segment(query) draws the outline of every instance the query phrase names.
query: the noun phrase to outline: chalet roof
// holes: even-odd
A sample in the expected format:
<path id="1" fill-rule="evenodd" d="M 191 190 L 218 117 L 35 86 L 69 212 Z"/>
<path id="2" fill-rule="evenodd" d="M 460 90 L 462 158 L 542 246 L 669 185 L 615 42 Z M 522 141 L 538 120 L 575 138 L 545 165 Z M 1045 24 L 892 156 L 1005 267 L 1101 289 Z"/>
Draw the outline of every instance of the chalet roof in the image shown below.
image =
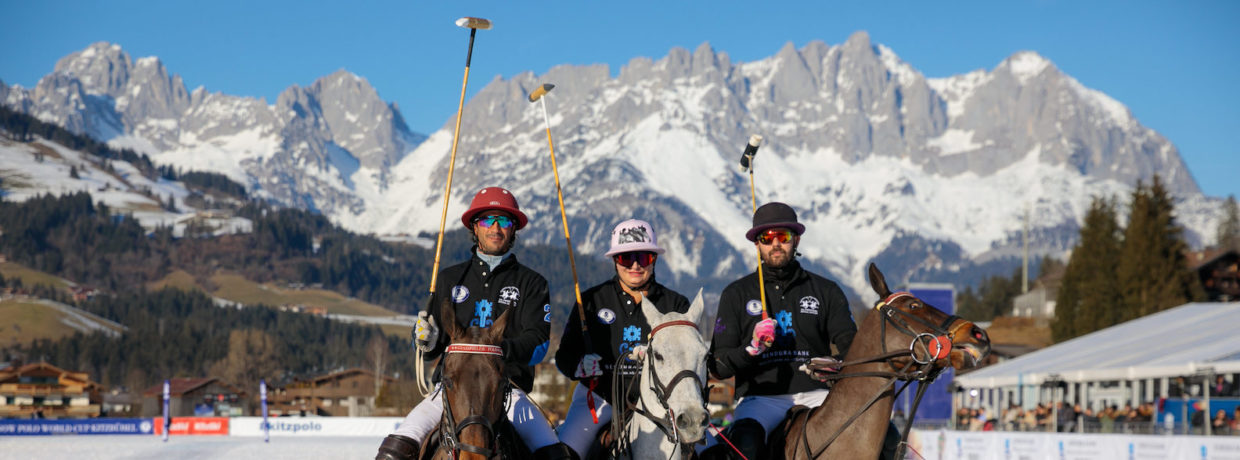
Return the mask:
<path id="1" fill-rule="evenodd" d="M 311 377 L 305 381 L 317 383 L 339 379 L 358 374 L 371 375 L 375 375 L 372 371 L 362 368 L 351 368 L 323 375 Z M 388 381 L 395 380 L 392 378 L 384 375 L 383 379 Z"/>
<path id="2" fill-rule="evenodd" d="M 84 385 L 92 386 L 98 386 L 99 384 L 90 380 L 88 374 L 83 372 L 74 372 L 65 370 L 45 362 L 37 362 L 15 367 L 0 369 L 0 383 L 8 382 L 12 382 L 23 376 L 54 376 L 60 378 L 78 382 Z"/>
<path id="3" fill-rule="evenodd" d="M 1240 302 L 1211 302 L 1188 304 L 1132 320 L 956 377 L 956 382 L 963 387 L 988 388 L 1022 385 L 1037 385 L 1053 376 L 1068 382 L 1080 382 L 1171 377 L 1192 375 L 1208 367 L 1219 373 L 1240 372 L 1240 334 L 1236 334 L 1236 319 L 1240 313 Z"/>
<path id="4" fill-rule="evenodd" d="M 1211 249 L 1191 252 L 1187 254 L 1186 261 L 1190 269 L 1196 271 L 1203 267 L 1219 260 L 1229 255 L 1236 257 L 1240 257 L 1240 252 L 1234 249 L 1222 248 Z"/>
<path id="5" fill-rule="evenodd" d="M 231 391 L 240 394 L 246 393 L 240 390 L 236 387 L 214 377 L 204 377 L 202 378 L 175 378 L 169 379 L 170 391 L 170 396 L 180 396 L 206 386 L 212 383 L 217 383 L 227 388 Z M 163 391 L 163 383 L 159 383 L 143 391 L 143 396 L 161 396 Z"/>

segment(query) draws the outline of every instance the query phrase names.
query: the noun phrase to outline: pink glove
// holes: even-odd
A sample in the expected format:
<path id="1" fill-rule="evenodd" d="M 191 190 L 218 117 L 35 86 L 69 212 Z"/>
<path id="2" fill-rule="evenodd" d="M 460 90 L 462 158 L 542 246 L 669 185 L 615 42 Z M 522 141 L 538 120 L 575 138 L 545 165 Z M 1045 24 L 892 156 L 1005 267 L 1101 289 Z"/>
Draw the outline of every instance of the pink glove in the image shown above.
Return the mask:
<path id="1" fill-rule="evenodd" d="M 751 344 L 744 349 L 752 356 L 755 356 L 765 351 L 774 341 L 775 320 L 768 318 L 757 323 L 754 328 Z"/>

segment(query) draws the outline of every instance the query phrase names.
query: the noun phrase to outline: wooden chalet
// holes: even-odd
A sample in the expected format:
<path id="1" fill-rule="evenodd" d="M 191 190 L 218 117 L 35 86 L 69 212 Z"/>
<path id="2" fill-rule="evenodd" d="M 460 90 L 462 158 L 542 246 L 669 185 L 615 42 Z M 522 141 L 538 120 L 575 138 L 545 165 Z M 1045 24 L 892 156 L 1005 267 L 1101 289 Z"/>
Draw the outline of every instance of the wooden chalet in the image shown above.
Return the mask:
<path id="1" fill-rule="evenodd" d="M 1214 249 L 1190 253 L 1187 258 L 1187 262 L 1192 270 L 1197 274 L 1208 300 L 1212 302 L 1232 302 L 1240 300 L 1240 252 L 1235 249 Z"/>
<path id="2" fill-rule="evenodd" d="M 207 416 L 240 416 L 252 414 L 253 402 L 246 400 L 247 392 L 239 387 L 213 377 L 204 378 L 174 378 L 169 380 L 170 390 L 169 413 L 174 417 Z M 163 383 L 161 382 L 143 391 L 141 416 L 146 417 L 160 416 L 163 412 Z M 257 393 L 257 381 L 253 392 Z"/>
<path id="3" fill-rule="evenodd" d="M 67 371 L 47 363 L 41 362 L 6 368 L 0 371 L 0 418 L 72 418 L 95 417 L 100 416 L 102 404 L 101 385 L 90 380 L 87 373 Z"/>
<path id="4" fill-rule="evenodd" d="M 302 380 L 296 380 L 282 388 L 268 389 L 268 409 L 271 416 L 288 415 L 357 416 L 373 416 L 376 398 L 382 387 L 395 381 L 392 377 L 383 376 L 377 383 L 374 372 L 361 368 L 354 368 Z"/>

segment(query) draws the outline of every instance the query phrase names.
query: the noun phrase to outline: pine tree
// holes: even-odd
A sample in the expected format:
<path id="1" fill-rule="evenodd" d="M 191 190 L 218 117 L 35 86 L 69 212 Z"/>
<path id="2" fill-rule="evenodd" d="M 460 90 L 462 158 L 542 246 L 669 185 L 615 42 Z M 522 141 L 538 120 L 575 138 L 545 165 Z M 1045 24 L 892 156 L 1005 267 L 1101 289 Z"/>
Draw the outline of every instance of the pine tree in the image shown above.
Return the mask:
<path id="1" fill-rule="evenodd" d="M 1236 199 L 1234 195 L 1230 195 L 1223 206 L 1223 219 L 1219 224 L 1217 230 L 1216 243 L 1218 247 L 1225 249 L 1231 249 L 1240 251 L 1240 208 L 1238 208 Z"/>
<path id="2" fill-rule="evenodd" d="M 74 179 L 80 179 L 78 171 L 75 165 L 71 165 L 71 170 L 70 168 L 69 176 Z"/>
<path id="3" fill-rule="evenodd" d="M 1198 280 L 1187 267 L 1185 253 L 1188 247 L 1182 236 L 1182 228 L 1175 222 L 1173 205 L 1159 177 L 1155 176 L 1152 186 L 1147 187 L 1140 183 L 1134 193 L 1117 270 L 1123 303 L 1119 321 L 1125 321 L 1181 305 L 1192 299 Z"/>
<path id="4" fill-rule="evenodd" d="M 1082 225 L 1080 242 L 1070 257 L 1057 295 L 1055 317 L 1052 326 L 1052 334 L 1057 343 L 1117 323 L 1116 307 L 1120 299 L 1117 283 L 1116 270 L 1121 245 L 1120 234 L 1114 200 L 1095 197 Z"/>

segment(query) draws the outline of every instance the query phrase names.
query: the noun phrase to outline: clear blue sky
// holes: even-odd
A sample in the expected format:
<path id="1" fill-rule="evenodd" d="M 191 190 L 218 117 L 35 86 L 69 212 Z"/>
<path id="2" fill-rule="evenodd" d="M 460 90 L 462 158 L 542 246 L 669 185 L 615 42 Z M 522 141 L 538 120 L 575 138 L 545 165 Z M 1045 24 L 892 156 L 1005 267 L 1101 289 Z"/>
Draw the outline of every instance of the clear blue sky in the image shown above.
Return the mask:
<path id="1" fill-rule="evenodd" d="M 452 118 L 457 108 L 468 33 L 452 24 L 461 15 L 492 19 L 495 29 L 478 33 L 469 86 L 471 95 L 497 75 L 507 78 L 527 70 L 540 74 L 559 64 L 610 64 L 613 75 L 634 56 L 660 58 L 675 46 L 693 49 L 705 41 L 731 56 L 733 62 L 758 60 L 772 55 L 788 41 L 799 48 L 815 39 L 838 45 L 855 31 L 864 30 L 928 77 L 943 77 L 993 67 L 1016 51 L 1035 50 L 1086 86 L 1102 91 L 1128 106 L 1141 123 L 1160 132 L 1177 146 L 1203 191 L 1212 196 L 1240 195 L 1240 148 L 1234 140 L 1240 125 L 1240 1 L 1131 2 L 1046 0 L 1034 1 L 871 2 L 695 1 L 471 1 L 467 2 L 363 1 L 336 4 L 316 1 L 0 1 L 0 80 L 31 88 L 63 56 L 99 40 L 120 44 L 132 57 L 159 56 L 171 72 L 181 75 L 190 90 L 201 85 L 212 92 L 267 98 L 270 103 L 290 84 L 306 85 L 342 67 L 369 80 L 383 99 L 398 103 L 412 130 L 428 135 Z"/>

